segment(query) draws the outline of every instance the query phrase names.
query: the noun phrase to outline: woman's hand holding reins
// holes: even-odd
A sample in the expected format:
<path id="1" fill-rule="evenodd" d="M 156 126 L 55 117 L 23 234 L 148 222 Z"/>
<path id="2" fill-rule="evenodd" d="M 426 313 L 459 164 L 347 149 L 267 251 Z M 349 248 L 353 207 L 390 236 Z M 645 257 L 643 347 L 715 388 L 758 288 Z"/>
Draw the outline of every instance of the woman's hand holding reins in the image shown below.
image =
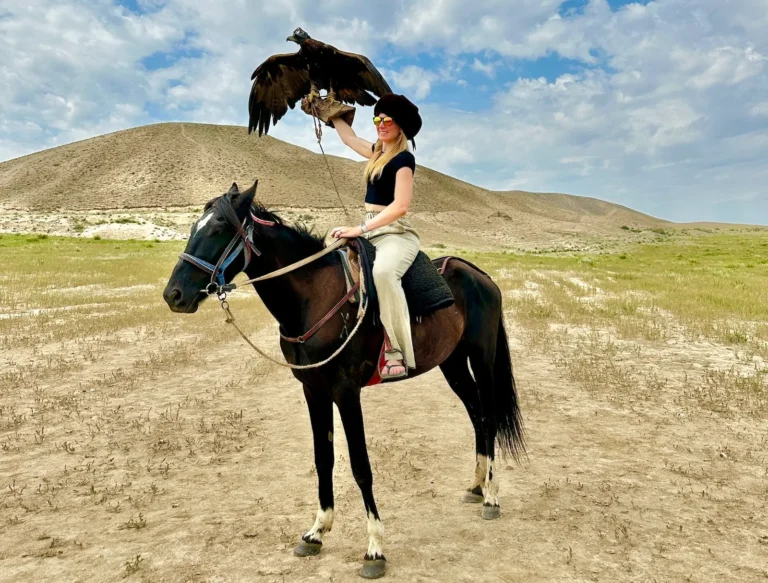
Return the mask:
<path id="1" fill-rule="evenodd" d="M 331 237 L 336 238 L 355 238 L 361 236 L 363 233 L 362 228 L 359 226 L 352 227 L 344 226 L 336 227 L 331 231 Z"/>

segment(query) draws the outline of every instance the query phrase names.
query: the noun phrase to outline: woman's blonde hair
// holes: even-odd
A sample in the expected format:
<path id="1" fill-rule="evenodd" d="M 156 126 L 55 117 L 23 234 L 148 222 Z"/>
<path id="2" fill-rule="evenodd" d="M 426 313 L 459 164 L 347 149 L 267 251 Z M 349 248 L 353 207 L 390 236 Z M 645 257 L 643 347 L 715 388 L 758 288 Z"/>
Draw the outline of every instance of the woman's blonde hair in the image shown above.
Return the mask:
<path id="1" fill-rule="evenodd" d="M 387 152 L 382 152 L 382 142 L 378 139 L 374 146 L 374 151 L 365 168 L 364 175 L 366 182 L 370 182 L 380 177 L 386 164 L 402 151 L 408 151 L 408 141 L 402 129 L 397 138 Z"/>

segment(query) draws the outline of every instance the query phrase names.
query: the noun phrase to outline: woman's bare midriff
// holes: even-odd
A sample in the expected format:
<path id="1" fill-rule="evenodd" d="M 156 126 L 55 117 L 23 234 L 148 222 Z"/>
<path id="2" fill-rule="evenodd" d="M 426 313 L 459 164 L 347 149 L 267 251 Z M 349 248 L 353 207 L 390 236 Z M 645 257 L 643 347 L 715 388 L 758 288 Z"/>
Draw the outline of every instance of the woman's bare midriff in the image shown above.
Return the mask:
<path id="1" fill-rule="evenodd" d="M 386 205 L 379 205 L 367 203 L 365 203 L 365 211 L 367 212 L 371 212 L 375 213 L 383 211 L 386 207 Z"/>

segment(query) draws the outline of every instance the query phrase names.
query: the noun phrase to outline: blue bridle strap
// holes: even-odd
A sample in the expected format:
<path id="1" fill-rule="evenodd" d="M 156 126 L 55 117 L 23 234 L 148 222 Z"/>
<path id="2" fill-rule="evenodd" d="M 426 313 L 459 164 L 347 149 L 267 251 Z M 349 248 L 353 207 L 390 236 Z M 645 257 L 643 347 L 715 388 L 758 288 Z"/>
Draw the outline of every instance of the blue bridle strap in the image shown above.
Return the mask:
<path id="1" fill-rule="evenodd" d="M 180 253 L 179 257 L 184 260 L 204 271 L 211 274 L 211 283 L 216 283 L 220 287 L 226 284 L 224 272 L 239 255 L 243 251 L 245 254 L 245 262 L 243 269 L 247 267 L 250 262 L 253 252 L 257 255 L 261 254 L 255 247 L 252 242 L 253 230 L 252 224 L 245 228 L 246 221 L 243 221 L 242 231 L 238 232 L 226 248 L 222 255 L 224 258 L 222 262 L 221 258 L 216 266 L 212 264 L 185 252 Z M 212 293 L 206 288 L 206 293 Z"/>

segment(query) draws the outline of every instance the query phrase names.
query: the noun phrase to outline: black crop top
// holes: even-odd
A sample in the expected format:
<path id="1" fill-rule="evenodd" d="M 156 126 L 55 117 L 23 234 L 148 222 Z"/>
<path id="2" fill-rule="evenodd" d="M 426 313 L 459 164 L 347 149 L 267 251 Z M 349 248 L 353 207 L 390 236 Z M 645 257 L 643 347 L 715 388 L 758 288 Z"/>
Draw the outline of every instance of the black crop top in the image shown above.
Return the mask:
<path id="1" fill-rule="evenodd" d="M 406 150 L 399 153 L 391 160 L 385 166 L 380 177 L 376 179 L 372 182 L 368 182 L 365 200 L 366 203 L 386 206 L 390 204 L 394 201 L 395 179 L 397 171 L 402 168 L 409 167 L 415 175 L 415 158 L 411 152 Z"/>

